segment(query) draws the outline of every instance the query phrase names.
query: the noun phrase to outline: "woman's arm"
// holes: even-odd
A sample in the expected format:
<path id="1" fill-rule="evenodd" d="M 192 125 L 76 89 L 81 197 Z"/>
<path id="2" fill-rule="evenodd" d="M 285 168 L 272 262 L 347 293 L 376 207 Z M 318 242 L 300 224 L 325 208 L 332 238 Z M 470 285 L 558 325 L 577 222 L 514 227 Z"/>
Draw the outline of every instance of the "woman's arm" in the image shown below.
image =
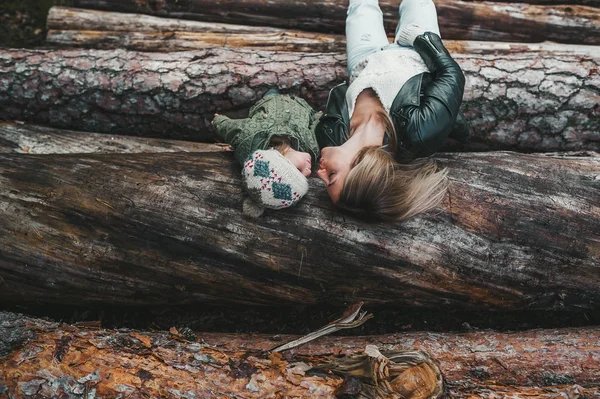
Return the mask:
<path id="1" fill-rule="evenodd" d="M 423 59 L 433 76 L 433 81 L 426 89 L 426 96 L 436 99 L 444 103 L 448 110 L 452 115 L 452 119 L 455 119 L 463 97 L 465 82 L 465 77 L 460 67 L 452 57 L 444 46 L 440 37 L 434 33 L 430 32 L 426 32 L 416 37 L 413 46 Z"/>
<path id="2" fill-rule="evenodd" d="M 419 114 L 411 116 L 411 120 L 416 117 L 417 126 L 423 143 L 431 153 L 437 151 L 444 143 L 451 131 L 457 117 L 464 93 L 465 77 L 460 67 L 447 51 L 438 35 L 430 31 L 417 36 L 413 44 L 415 49 L 420 55 L 431 72 L 431 81 L 422 88 L 423 96 L 418 107 L 411 111 Z M 415 154 L 421 156 L 424 154 Z"/>
<path id="3" fill-rule="evenodd" d="M 452 130 L 449 135 L 450 138 L 457 140 L 463 143 L 467 141 L 470 136 L 470 130 L 468 122 L 465 117 L 463 113 L 459 111 L 455 122 L 453 126 Z"/>

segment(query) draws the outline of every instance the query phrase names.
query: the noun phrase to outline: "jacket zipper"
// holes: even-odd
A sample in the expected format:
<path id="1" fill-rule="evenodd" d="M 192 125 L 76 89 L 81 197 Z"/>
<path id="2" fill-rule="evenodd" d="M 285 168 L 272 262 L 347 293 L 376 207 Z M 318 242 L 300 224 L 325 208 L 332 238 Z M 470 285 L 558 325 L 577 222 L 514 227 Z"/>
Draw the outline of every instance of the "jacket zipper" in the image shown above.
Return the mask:
<path id="1" fill-rule="evenodd" d="M 428 42 L 431 47 L 436 51 L 436 54 L 438 54 L 442 51 L 440 49 L 436 47 L 436 46 L 430 39 L 429 35 L 425 34 L 426 35 L 423 35 L 424 40 Z"/>
<path id="2" fill-rule="evenodd" d="M 343 82 L 337 85 L 329 91 L 328 95 L 327 104 L 329 104 L 330 98 L 333 91 L 334 90 L 338 87 L 342 85 L 346 84 L 346 82 Z"/>

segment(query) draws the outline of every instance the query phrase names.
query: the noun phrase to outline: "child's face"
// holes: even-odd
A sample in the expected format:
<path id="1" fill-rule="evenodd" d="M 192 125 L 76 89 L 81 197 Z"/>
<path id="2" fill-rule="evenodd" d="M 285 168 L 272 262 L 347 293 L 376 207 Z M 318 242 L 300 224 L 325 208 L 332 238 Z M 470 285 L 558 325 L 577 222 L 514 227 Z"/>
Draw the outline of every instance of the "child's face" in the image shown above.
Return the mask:
<path id="1" fill-rule="evenodd" d="M 300 152 L 293 149 L 289 148 L 286 152 L 284 156 L 294 164 L 294 165 L 305 177 L 309 177 L 311 173 L 311 155 L 305 152 Z"/>

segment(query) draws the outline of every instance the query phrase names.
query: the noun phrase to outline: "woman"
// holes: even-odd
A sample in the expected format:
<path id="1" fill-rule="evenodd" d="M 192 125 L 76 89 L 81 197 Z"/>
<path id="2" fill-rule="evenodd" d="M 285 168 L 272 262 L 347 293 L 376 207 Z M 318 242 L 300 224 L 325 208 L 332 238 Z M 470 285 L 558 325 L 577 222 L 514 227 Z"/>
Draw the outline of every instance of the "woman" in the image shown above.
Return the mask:
<path id="1" fill-rule="evenodd" d="M 356 213 L 361 213 L 373 219 L 401 220 L 434 207 L 442 200 L 447 187 L 446 170 L 438 171 L 432 159 L 416 159 L 431 155 L 443 145 L 448 136 L 463 140 L 469 133 L 463 117 L 459 115 L 465 81 L 462 71 L 446 50 L 440 38 L 435 6 L 431 0 L 403 0 L 399 8 L 400 18 L 394 43 L 389 44 L 383 25 L 383 17 L 377 0 L 350 0 L 346 24 L 349 84 L 339 85 L 330 92 L 326 111 L 315 130 L 322 156 L 317 174 L 327 185 L 327 192 L 336 205 Z"/>

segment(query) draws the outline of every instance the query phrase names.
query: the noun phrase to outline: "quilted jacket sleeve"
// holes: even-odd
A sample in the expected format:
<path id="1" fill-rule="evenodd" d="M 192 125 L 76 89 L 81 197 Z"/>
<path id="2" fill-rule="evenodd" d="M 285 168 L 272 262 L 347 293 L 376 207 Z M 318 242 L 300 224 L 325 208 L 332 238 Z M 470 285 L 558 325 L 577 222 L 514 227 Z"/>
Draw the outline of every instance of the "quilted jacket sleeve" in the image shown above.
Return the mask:
<path id="1" fill-rule="evenodd" d="M 242 127 L 249 122 L 249 118 L 243 119 L 230 119 L 229 117 L 222 115 L 218 115 L 213 119 L 212 123 L 215 128 L 216 135 L 220 141 L 229 144 L 235 149 L 239 144 L 240 134 L 242 131 Z"/>

